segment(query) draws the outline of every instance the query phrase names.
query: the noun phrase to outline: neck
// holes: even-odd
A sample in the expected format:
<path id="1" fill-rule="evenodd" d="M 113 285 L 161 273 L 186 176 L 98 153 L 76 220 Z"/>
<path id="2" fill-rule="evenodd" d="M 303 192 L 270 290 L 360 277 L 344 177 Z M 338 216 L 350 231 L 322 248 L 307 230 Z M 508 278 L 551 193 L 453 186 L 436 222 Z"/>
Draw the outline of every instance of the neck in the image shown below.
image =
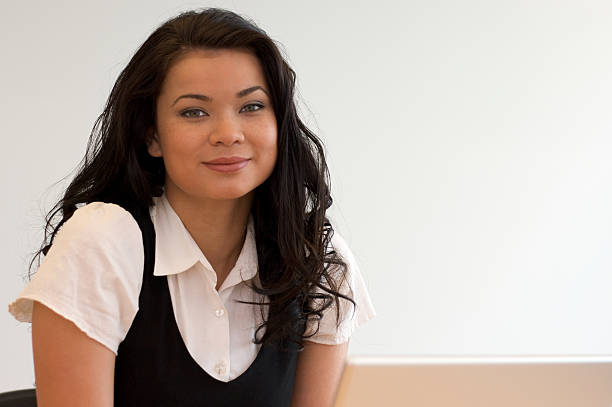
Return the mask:
<path id="1" fill-rule="evenodd" d="M 166 188 L 166 198 L 212 267 L 217 275 L 217 290 L 219 288 L 235 264 L 243 247 L 253 196 L 252 192 L 238 199 L 224 200 L 197 200 L 187 196 L 179 191 Z"/>

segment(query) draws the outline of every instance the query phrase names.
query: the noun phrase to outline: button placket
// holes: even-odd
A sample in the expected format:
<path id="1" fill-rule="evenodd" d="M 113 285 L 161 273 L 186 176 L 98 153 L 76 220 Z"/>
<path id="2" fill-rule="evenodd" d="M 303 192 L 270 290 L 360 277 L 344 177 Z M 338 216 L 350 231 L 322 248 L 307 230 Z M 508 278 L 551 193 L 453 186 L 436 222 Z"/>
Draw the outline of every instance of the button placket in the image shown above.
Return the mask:
<path id="1" fill-rule="evenodd" d="M 216 354 L 222 359 L 219 359 L 214 366 L 214 371 L 219 379 L 223 380 L 226 379 L 229 372 L 229 330 L 227 314 L 221 295 L 217 292 L 216 299 L 213 304 L 212 311 L 219 326 L 221 328 L 219 333 L 223 332 L 225 337 L 221 342 L 226 343 L 224 351 Z"/>

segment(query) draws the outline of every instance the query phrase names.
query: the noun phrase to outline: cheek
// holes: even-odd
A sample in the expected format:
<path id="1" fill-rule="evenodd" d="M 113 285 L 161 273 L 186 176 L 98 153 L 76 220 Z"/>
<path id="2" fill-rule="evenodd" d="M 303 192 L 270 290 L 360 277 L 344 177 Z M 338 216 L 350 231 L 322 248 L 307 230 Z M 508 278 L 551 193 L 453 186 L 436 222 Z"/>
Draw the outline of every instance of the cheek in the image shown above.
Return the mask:
<path id="1" fill-rule="evenodd" d="M 267 150 L 268 154 L 274 152 L 274 156 L 276 156 L 277 144 L 278 135 L 277 134 L 277 128 L 275 120 L 270 120 L 266 123 L 262 124 L 258 132 L 259 136 L 257 141 L 260 148 Z"/>
<path id="2" fill-rule="evenodd" d="M 258 146 L 263 156 L 271 167 L 274 167 L 277 157 L 277 137 L 276 126 L 270 126 L 266 132 L 262 132 L 260 137 L 258 140 Z"/>
<path id="3" fill-rule="evenodd" d="M 164 133 L 160 133 L 161 141 L 162 156 L 168 173 L 177 176 L 184 176 L 180 174 L 193 172 L 199 162 L 197 153 L 200 149 L 198 138 L 189 132 L 176 128 L 166 128 Z"/>
<path id="4" fill-rule="evenodd" d="M 161 140 L 161 146 L 163 151 L 166 156 L 183 155 L 193 153 L 201 138 L 198 133 L 193 127 L 186 126 L 179 123 L 167 123 L 166 125 L 159 129 Z"/>

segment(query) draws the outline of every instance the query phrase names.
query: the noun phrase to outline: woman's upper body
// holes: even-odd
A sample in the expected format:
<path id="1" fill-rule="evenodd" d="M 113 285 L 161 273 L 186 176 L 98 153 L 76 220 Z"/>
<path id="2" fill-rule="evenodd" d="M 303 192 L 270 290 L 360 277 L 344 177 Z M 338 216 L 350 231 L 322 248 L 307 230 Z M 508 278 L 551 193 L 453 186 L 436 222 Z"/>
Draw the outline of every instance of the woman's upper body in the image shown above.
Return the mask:
<path id="1" fill-rule="evenodd" d="M 86 334 L 116 354 L 120 343 L 125 337 L 138 310 L 138 297 L 141 289 L 144 254 L 140 229 L 131 214 L 118 205 L 96 202 L 80 208 L 58 233 L 53 245 L 32 280 L 10 306 L 10 312 L 20 321 L 31 322 L 33 301 L 38 301 L 73 323 Z M 187 349 L 203 370 L 220 381 L 231 381 L 246 371 L 257 355 L 261 345 L 253 343 L 255 331 L 262 321 L 258 306 L 236 302 L 241 301 L 258 302 L 264 298 L 249 288 L 249 284 L 257 281 L 257 263 L 256 238 L 251 220 L 237 261 L 219 288 L 214 270 L 164 195 L 155 199 L 155 205 L 149 210 L 156 233 L 154 276 L 167 276 L 176 322 Z M 315 343 L 334 345 L 347 342 L 355 329 L 375 315 L 365 284 L 352 254 L 343 239 L 336 233 L 332 240 L 333 247 L 348 264 L 349 278 L 341 292 L 351 293 L 357 307 L 346 301 L 341 302 L 341 323 L 337 329 L 334 307 L 328 308 L 320 322 L 318 332 L 306 340 Z M 222 373 L 218 368 L 223 361 L 230 368 Z M 314 323 L 307 329 L 313 332 L 316 328 Z"/>
<path id="2" fill-rule="evenodd" d="M 83 361 L 88 359 L 93 367 L 86 378 L 96 383 L 97 392 L 84 394 L 80 402 L 94 396 L 96 405 L 112 405 L 112 377 L 102 375 L 101 363 L 112 366 L 117 349 L 130 327 L 138 308 L 138 297 L 142 282 L 143 253 L 142 238 L 137 224 L 128 212 L 114 204 L 92 203 L 77 210 L 71 219 L 65 223 L 35 276 L 10 307 L 14 316 L 22 321 L 31 321 L 34 303 L 44 304 L 46 309 L 39 312 L 39 323 L 34 328 L 35 346 L 40 354 L 36 359 L 42 365 L 57 365 L 56 359 L 43 363 L 52 354 L 60 360 Z M 246 371 L 256 358 L 261 346 L 253 343 L 254 331 L 262 320 L 256 306 L 235 302 L 239 300 L 258 301 L 258 295 L 247 286 L 257 278 L 257 256 L 254 233 L 251 220 L 237 261 L 218 291 L 215 273 L 164 195 L 156 199 L 150 213 L 156 233 L 155 275 L 167 276 L 172 305 L 181 336 L 191 356 L 206 373 L 220 381 L 234 380 Z M 318 388 L 324 394 L 323 384 L 334 384 L 337 380 L 343 356 L 346 352 L 349 338 L 355 328 L 374 316 L 374 311 L 357 265 L 350 251 L 341 237 L 336 233 L 331 244 L 348 264 L 349 278 L 342 292 L 351 291 L 356 304 L 355 311 L 349 302 L 341 302 L 341 324 L 336 328 L 335 309 L 329 308 L 321 319 L 318 332 L 306 341 L 296 375 L 295 396 L 302 395 L 306 402 L 291 405 L 320 405 L 320 399 L 308 400 L 313 394 L 310 386 L 317 379 L 323 382 Z M 58 388 L 76 366 L 70 363 L 62 368 L 64 375 L 56 376 L 52 386 Z M 60 318 L 50 327 L 42 317 L 52 309 Z M 73 392 L 78 388 L 73 379 L 64 385 Z M 37 374 L 38 384 L 45 386 L 44 375 Z M 324 358 L 329 358 L 328 369 L 321 369 Z M 60 335 L 54 347 L 48 343 L 56 335 Z M 83 370 L 79 370 L 74 376 L 84 377 Z M 40 340 L 42 336 L 47 337 L 47 344 Z M 94 339 L 85 347 L 87 338 Z M 307 328 L 314 332 L 314 324 Z M 228 370 L 219 369 L 223 364 Z"/>
<path id="3" fill-rule="evenodd" d="M 166 273 L 174 314 L 183 340 L 201 368 L 224 381 L 240 375 L 256 354 L 259 344 L 285 337 L 301 339 L 306 345 L 297 362 L 294 405 L 328 405 L 338 380 L 352 327 L 374 315 L 352 256 L 327 220 L 326 211 L 332 203 L 322 142 L 299 119 L 294 100 L 295 74 L 285 61 L 273 40 L 253 23 L 227 10 L 206 9 L 183 13 L 157 28 L 136 52 L 113 86 L 104 111 L 95 124 L 81 168 L 46 220 L 49 231 L 41 250 L 46 256 L 38 272 L 24 292 L 28 296 L 13 305 L 12 310 L 27 321 L 31 313 L 37 393 L 41 407 L 67 404 L 105 406 L 112 404 L 112 375 L 117 347 L 129 329 L 137 309 L 142 272 L 142 247 L 135 221 L 118 206 L 132 202 L 152 209 L 160 246 L 155 273 Z M 252 307 L 233 301 L 258 294 L 271 302 L 261 316 L 262 336 L 253 335 L 258 321 Z M 297 332 L 295 322 L 321 318 L 320 331 L 309 339 L 310 332 Z M 214 368 L 220 358 L 230 361 L 229 372 Z M 357 314 L 346 319 L 351 312 L 333 312 L 344 307 L 351 311 L 354 302 Z M 302 306 L 296 311 L 287 305 L 298 300 Z M 203 329 L 215 324 L 218 330 Z"/>

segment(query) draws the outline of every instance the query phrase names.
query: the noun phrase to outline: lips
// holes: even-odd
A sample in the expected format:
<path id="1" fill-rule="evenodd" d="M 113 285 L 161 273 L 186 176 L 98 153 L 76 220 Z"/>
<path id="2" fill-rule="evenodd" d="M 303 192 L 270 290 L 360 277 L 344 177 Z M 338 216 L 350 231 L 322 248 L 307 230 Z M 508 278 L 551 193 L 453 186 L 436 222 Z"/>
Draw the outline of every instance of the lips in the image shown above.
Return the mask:
<path id="1" fill-rule="evenodd" d="M 234 172 L 238 171 L 243 168 L 249 163 L 250 159 L 242 157 L 233 156 L 231 157 L 222 157 L 207 161 L 203 163 L 206 167 L 214 171 L 226 173 Z"/>
<path id="2" fill-rule="evenodd" d="M 212 160 L 205 162 L 205 164 L 211 164 L 215 165 L 216 164 L 222 164 L 220 165 L 227 164 L 233 164 L 244 161 L 249 161 L 247 160 L 249 159 L 241 157 L 234 156 L 230 157 L 222 157 Z"/>

